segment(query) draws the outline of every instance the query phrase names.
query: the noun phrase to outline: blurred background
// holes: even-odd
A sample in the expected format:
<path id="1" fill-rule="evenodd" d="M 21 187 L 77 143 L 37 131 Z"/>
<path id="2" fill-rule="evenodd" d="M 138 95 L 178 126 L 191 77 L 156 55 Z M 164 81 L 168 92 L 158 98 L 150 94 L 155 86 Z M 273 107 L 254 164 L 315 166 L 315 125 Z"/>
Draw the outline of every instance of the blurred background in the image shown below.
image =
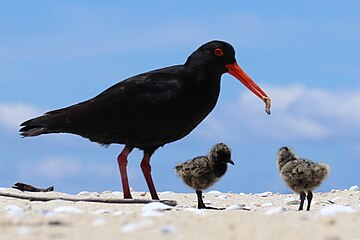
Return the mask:
<path id="1" fill-rule="evenodd" d="M 136 1 L 2 1 L 0 12 L 0 187 L 10 187 L 14 182 L 21 181 L 42 187 L 54 185 L 57 191 L 76 193 L 83 190 L 91 191 L 122 190 L 116 158 L 124 146 L 114 144 L 106 148 L 75 135 L 63 134 L 51 135 L 22 139 L 18 132 L 20 123 L 47 111 L 67 106 L 91 98 L 112 85 L 128 77 L 157 68 L 184 63 L 187 57 L 202 44 L 213 39 L 225 40 L 235 46 L 237 62 L 272 99 L 272 113 L 269 117 L 264 110 L 264 104 L 237 80 L 228 74 L 223 74 L 221 95 L 214 111 L 188 136 L 159 149 L 152 158 L 152 173 L 158 191 L 192 192 L 174 174 L 175 164 L 207 153 L 214 143 L 223 142 L 232 147 L 235 166 L 230 165 L 227 174 L 212 188 L 225 192 L 245 193 L 269 191 L 284 193 L 290 192 L 278 175 L 275 161 L 278 148 L 285 146 L 292 146 L 300 157 L 327 163 L 332 167 L 331 174 L 317 191 L 348 188 L 360 182 L 360 2 L 355 0 L 339 1 L 326 0 L 312 1 L 308 0 L 292 2 L 279 0 L 269 1 Z M 135 191 L 148 191 L 139 166 L 143 154 L 135 149 L 130 156 L 128 168 L 130 185 Z"/>

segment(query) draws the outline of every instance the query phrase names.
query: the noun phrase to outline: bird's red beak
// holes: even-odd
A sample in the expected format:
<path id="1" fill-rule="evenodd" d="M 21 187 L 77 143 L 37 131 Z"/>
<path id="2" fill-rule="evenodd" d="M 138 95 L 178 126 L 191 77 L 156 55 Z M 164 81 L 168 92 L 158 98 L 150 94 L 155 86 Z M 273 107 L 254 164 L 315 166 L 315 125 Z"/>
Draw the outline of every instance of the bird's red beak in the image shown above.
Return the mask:
<path id="1" fill-rule="evenodd" d="M 236 61 L 232 64 L 228 64 L 224 66 L 228 69 L 228 73 L 232 75 L 239 80 L 251 91 L 266 103 L 266 111 L 269 115 L 270 113 L 270 99 L 264 91 L 240 68 Z"/>

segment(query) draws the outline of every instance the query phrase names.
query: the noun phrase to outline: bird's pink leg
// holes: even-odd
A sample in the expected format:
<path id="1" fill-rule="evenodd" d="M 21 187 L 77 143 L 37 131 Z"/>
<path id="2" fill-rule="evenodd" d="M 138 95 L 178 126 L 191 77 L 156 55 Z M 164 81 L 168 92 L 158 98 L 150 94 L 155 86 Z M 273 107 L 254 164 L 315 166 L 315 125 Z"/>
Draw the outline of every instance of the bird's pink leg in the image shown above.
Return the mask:
<path id="1" fill-rule="evenodd" d="M 150 153 L 144 152 L 144 156 L 141 163 L 141 168 L 149 189 L 152 199 L 158 200 L 159 198 L 152 179 L 151 174 L 151 169 L 150 160 L 152 153 Z"/>
<path id="2" fill-rule="evenodd" d="M 123 189 L 124 198 L 127 199 L 131 199 L 132 197 L 130 191 L 127 174 L 127 164 L 128 162 L 127 157 L 131 151 L 132 151 L 133 147 L 125 146 L 125 147 L 118 157 L 117 159 L 121 177 Z"/>

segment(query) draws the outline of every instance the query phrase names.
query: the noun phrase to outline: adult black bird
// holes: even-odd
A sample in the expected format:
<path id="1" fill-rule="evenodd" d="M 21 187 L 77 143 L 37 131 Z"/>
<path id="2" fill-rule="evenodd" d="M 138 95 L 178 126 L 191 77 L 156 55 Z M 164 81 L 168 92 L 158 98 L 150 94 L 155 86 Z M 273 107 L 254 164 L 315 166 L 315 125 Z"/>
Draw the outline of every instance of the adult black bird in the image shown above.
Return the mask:
<path id="1" fill-rule="evenodd" d="M 135 148 L 143 150 L 144 154 L 141 163 L 141 168 L 150 191 L 152 199 L 159 199 L 151 175 L 150 158 L 156 149 L 166 144 L 180 139 L 189 134 L 211 111 L 215 107 L 220 91 L 220 79 L 222 74 L 227 72 L 237 78 L 257 96 L 267 103 L 266 111 L 270 114 L 270 99 L 250 78 L 238 65 L 235 59 L 235 50 L 230 44 L 222 41 L 212 41 L 203 45 L 190 55 L 184 64 L 164 68 L 148 72 L 131 77 L 112 86 L 95 97 L 83 102 L 64 108 L 48 112 L 41 116 L 28 120 L 21 124 L 20 134 L 25 137 L 53 133 L 70 133 L 79 135 L 106 146 L 114 143 L 126 145 L 117 159 L 123 187 L 124 198 L 132 198 L 129 187 L 126 168 L 128 154 Z"/>

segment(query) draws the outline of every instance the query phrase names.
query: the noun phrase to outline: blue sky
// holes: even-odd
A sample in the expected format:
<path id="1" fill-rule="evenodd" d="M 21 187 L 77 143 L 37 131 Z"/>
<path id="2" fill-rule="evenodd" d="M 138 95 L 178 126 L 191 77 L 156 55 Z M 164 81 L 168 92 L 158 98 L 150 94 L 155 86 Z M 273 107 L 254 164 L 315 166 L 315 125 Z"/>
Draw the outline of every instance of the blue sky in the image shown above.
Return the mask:
<path id="1" fill-rule="evenodd" d="M 223 75 L 221 96 L 215 109 L 202 124 L 184 139 L 167 145 L 156 152 L 152 159 L 153 177 L 158 191 L 192 192 L 175 175 L 173 169 L 175 164 L 206 153 L 216 142 L 226 142 L 233 150 L 234 166 L 229 166 L 228 173 L 212 188 L 223 191 L 242 192 L 259 192 L 264 191 L 289 192 L 278 176 L 275 161 L 276 150 L 285 145 L 293 147 L 299 156 L 330 164 L 332 168 L 331 174 L 318 191 L 345 188 L 360 182 L 358 173 L 360 166 L 360 1 L 330 1 L 157 1 L 133 1 L 129 4 L 118 1 L 30 1 L 4 1 L 0 10 L 0 179 L 0 186 L 9 186 L 18 180 L 42 186 L 55 185 L 56 190 L 74 193 L 83 190 L 94 191 L 121 190 L 121 186 L 116 159 L 123 146 L 115 145 L 105 148 L 74 135 L 52 135 L 23 139 L 18 134 L 18 126 L 22 121 L 50 110 L 67 106 L 90 98 L 119 81 L 136 74 L 158 68 L 183 63 L 189 54 L 202 44 L 213 39 L 226 40 L 234 46 L 238 63 L 272 98 L 273 107 L 271 117 L 265 113 L 263 104 L 238 81 L 228 74 Z M 139 166 L 142 153 L 135 150 L 128 161 L 130 184 L 137 191 L 148 191 Z"/>

